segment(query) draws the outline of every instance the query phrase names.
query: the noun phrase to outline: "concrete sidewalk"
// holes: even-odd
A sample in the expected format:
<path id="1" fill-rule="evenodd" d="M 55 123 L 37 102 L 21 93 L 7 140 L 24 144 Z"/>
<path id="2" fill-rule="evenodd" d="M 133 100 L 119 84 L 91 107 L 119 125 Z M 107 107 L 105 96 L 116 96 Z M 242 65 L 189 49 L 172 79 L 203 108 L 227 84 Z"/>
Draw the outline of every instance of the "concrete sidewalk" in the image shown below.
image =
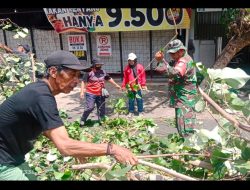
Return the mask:
<path id="1" fill-rule="evenodd" d="M 159 136 L 163 136 L 172 133 L 177 132 L 176 128 L 169 126 L 166 119 L 173 119 L 175 115 L 174 108 L 169 108 L 168 105 L 167 98 L 166 100 L 168 89 L 166 79 L 161 78 L 159 79 L 147 80 L 148 91 L 143 91 L 142 94 L 144 102 L 144 118 L 152 118 L 158 126 L 156 132 Z M 80 86 L 78 86 L 69 94 L 60 94 L 56 96 L 57 104 L 58 104 L 58 108 L 63 110 L 67 112 L 70 117 L 71 122 L 72 121 L 80 118 L 84 110 L 84 100 L 80 100 Z M 113 108 L 111 107 L 110 100 L 119 98 L 125 96 L 125 92 L 119 91 L 115 88 L 107 81 L 106 87 L 109 91 L 111 96 L 107 99 L 106 104 L 106 115 L 109 117 L 114 117 Z M 205 111 L 205 112 L 201 113 L 197 113 L 197 117 L 198 121 L 203 122 L 203 126 L 199 124 L 198 128 L 203 127 L 210 130 L 217 125 L 216 121 L 213 119 L 209 113 Z M 97 120 L 97 110 L 95 109 L 90 115 L 88 119 Z M 117 83 L 121 85 L 120 79 L 114 79 Z"/>

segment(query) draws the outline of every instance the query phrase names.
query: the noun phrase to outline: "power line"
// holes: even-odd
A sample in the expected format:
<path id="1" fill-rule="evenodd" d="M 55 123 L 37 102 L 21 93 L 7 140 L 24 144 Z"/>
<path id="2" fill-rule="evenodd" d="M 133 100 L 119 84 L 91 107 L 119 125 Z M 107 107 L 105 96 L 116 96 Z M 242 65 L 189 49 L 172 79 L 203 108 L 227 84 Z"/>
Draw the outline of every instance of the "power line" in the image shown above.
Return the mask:
<path id="1" fill-rule="evenodd" d="M 13 12 L 9 12 L 1 13 L 0 11 L 0 15 L 6 15 L 13 14 L 11 15 L 19 14 L 34 13 L 41 13 L 45 11 L 41 10 L 37 10 L 29 11 L 24 11 L 20 12 L 17 10 L 15 11 L 14 9 Z"/>

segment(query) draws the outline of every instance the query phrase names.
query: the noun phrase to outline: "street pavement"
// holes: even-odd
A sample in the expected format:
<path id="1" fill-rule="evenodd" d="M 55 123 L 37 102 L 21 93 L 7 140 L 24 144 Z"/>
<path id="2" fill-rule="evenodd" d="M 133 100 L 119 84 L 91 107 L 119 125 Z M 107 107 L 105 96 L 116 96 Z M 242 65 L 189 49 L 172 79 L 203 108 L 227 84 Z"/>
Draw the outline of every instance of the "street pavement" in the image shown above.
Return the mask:
<path id="1" fill-rule="evenodd" d="M 168 121 L 173 121 L 175 115 L 174 108 L 169 108 L 167 98 L 168 89 L 166 79 L 160 78 L 154 78 L 152 79 L 148 78 L 147 83 L 148 91 L 143 91 L 142 93 L 144 104 L 144 118 L 152 118 L 158 126 L 156 133 L 159 136 L 164 136 L 173 133 L 177 132 L 176 128 L 169 125 L 171 123 Z M 76 120 L 80 118 L 84 110 L 84 100 L 80 100 L 80 85 L 68 94 L 60 94 L 56 96 L 58 108 L 66 112 L 69 116 L 69 120 L 72 121 Z M 112 103 L 111 105 L 111 99 L 117 99 L 121 97 L 125 97 L 125 92 L 120 91 L 118 90 L 108 82 L 106 82 L 106 89 L 110 92 L 110 96 L 106 102 L 106 115 L 111 118 L 118 116 L 113 113 Z M 213 129 L 217 124 L 214 118 L 206 111 L 201 113 L 197 113 L 197 117 L 199 124 L 196 128 L 205 128 L 209 130 Z M 97 120 L 97 110 L 95 109 L 90 115 L 88 119 Z M 121 84 L 121 78 L 113 78 L 120 86 Z M 127 118 L 126 114 L 121 116 Z"/>

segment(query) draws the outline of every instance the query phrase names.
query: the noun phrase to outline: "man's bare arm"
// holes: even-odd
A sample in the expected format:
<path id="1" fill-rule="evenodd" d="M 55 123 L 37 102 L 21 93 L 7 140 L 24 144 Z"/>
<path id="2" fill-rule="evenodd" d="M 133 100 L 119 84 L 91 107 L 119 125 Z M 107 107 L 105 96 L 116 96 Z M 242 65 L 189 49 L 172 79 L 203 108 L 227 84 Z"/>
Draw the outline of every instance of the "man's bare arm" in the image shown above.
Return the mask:
<path id="1" fill-rule="evenodd" d="M 52 140 L 55 145 L 58 149 L 62 155 L 68 156 L 81 157 L 87 157 L 100 156 L 107 155 L 107 150 L 108 144 L 105 143 L 101 144 L 90 143 L 76 140 L 72 139 L 69 137 L 65 127 L 61 125 L 61 127 L 56 128 L 45 131 L 44 134 L 47 137 L 51 140 Z M 117 160 L 118 161 L 122 163 L 129 163 L 133 165 L 137 163 L 137 158 L 127 149 L 123 147 L 116 145 L 113 144 L 110 148 L 110 154 L 114 156 Z"/>

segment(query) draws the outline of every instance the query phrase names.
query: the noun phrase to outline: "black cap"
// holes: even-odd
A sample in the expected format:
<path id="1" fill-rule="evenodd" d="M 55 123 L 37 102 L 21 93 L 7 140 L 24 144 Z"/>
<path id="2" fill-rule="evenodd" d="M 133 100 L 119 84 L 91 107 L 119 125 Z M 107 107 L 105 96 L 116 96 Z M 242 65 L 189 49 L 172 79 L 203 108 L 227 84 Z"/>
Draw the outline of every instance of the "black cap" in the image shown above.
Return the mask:
<path id="1" fill-rule="evenodd" d="M 103 61 L 102 63 L 101 60 L 97 58 L 93 58 L 92 60 L 92 64 L 94 67 L 97 63 L 98 64 L 104 65 Z"/>
<path id="2" fill-rule="evenodd" d="M 87 67 L 80 63 L 80 62 L 74 54 L 70 52 L 62 50 L 58 50 L 60 51 L 56 51 L 49 55 L 44 61 L 46 65 L 47 68 L 53 66 L 63 66 L 72 69 L 77 70 L 84 71 L 88 68 Z"/>
<path id="3" fill-rule="evenodd" d="M 26 52 L 26 53 L 30 52 L 30 46 L 27 44 L 18 44 L 18 46 L 22 46 Z"/>

